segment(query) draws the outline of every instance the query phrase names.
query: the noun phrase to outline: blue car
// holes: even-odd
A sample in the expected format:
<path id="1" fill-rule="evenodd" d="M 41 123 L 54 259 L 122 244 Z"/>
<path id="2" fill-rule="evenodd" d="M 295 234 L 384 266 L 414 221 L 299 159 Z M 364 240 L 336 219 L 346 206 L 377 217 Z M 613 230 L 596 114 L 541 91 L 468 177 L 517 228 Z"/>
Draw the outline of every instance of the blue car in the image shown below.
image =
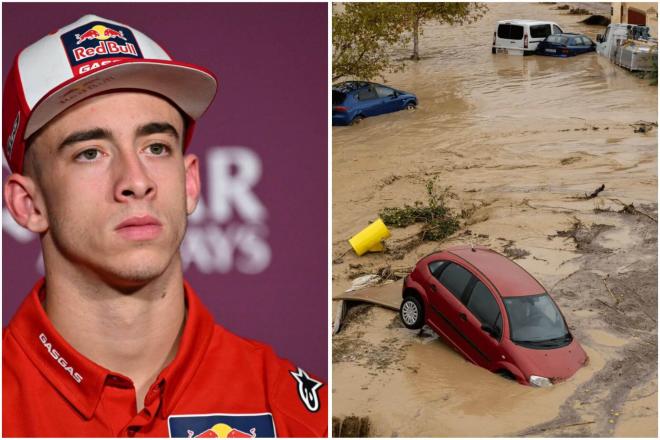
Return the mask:
<path id="1" fill-rule="evenodd" d="M 350 125 L 358 122 L 367 117 L 393 112 L 405 109 L 415 109 L 418 102 L 417 97 L 413 94 L 375 83 L 360 81 L 348 81 L 334 85 L 332 91 L 332 119 L 333 125 Z"/>
<path id="2" fill-rule="evenodd" d="M 536 54 L 549 56 L 564 57 L 574 56 L 583 53 L 594 51 L 596 50 L 596 45 L 589 37 L 579 34 L 567 33 L 548 35 L 545 40 L 539 43 L 536 50 Z"/>

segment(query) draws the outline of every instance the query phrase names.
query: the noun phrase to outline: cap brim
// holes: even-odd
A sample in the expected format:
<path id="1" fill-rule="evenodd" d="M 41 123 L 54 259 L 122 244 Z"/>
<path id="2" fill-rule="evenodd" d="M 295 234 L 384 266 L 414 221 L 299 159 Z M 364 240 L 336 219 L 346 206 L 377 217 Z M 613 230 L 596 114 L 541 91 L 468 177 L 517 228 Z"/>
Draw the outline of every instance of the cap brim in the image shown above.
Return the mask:
<path id="1" fill-rule="evenodd" d="M 52 90 L 40 101 L 35 105 L 26 127 L 24 138 L 29 137 L 66 109 L 85 99 L 98 94 L 117 89 L 136 90 L 144 90 L 161 95 L 169 99 L 195 121 L 207 110 L 215 96 L 218 86 L 217 78 L 209 71 L 198 66 L 163 60 L 142 60 L 137 61 L 133 60 L 119 61 L 97 69 L 84 76 L 63 84 Z"/>

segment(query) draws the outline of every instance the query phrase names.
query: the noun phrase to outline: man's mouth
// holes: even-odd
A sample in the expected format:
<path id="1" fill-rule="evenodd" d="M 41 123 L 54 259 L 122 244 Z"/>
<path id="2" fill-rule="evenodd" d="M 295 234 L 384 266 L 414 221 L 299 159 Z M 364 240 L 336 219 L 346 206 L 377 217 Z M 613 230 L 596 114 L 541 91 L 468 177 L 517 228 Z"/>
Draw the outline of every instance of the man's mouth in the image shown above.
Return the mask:
<path id="1" fill-rule="evenodd" d="M 129 240 L 142 241 L 155 239 L 161 232 L 163 227 L 160 221 L 153 217 L 148 215 L 143 216 L 135 216 L 128 218 L 120 223 L 115 229 L 122 237 Z"/>

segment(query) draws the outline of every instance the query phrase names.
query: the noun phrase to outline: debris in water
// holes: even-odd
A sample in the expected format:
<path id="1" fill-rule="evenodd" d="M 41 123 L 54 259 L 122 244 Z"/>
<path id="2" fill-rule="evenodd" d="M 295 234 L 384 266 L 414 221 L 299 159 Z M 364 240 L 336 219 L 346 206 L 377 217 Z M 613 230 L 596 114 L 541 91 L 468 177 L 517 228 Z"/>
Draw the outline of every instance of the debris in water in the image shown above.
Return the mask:
<path id="1" fill-rule="evenodd" d="M 390 237 L 390 233 L 382 219 L 378 218 L 368 226 L 352 237 L 349 241 L 350 244 L 357 256 L 361 256 L 367 252 L 382 252 L 384 248 L 382 241 L 383 240 Z"/>
<path id="2" fill-rule="evenodd" d="M 632 203 L 628 205 L 624 205 L 624 206 L 619 212 L 623 213 L 632 214 L 636 214 L 645 216 L 657 223 L 658 220 L 650 215 L 646 213 L 641 211 L 634 207 L 633 203 Z"/>
<path id="3" fill-rule="evenodd" d="M 573 157 L 568 157 L 560 160 L 561 165 L 568 165 L 576 162 L 581 160 L 582 158 L 578 156 L 571 156 Z"/>
<path id="4" fill-rule="evenodd" d="M 369 286 L 378 284 L 381 280 L 381 277 L 378 275 L 372 274 L 370 275 L 365 275 L 357 278 L 353 280 L 351 287 L 344 292 L 356 291 Z"/>
<path id="5" fill-rule="evenodd" d="M 587 200 L 592 199 L 598 196 L 598 194 L 604 190 L 605 189 L 605 185 L 603 183 L 602 185 L 594 190 L 591 194 L 585 193 L 582 195 L 573 197 L 574 199 L 578 199 Z"/>
<path id="6" fill-rule="evenodd" d="M 631 202 L 630 204 L 626 204 L 618 199 L 611 199 L 614 201 L 619 203 L 623 205 L 622 209 L 617 212 L 621 213 L 642 215 L 648 218 L 657 223 L 658 220 L 650 215 L 634 207 L 634 204 Z"/>
<path id="7" fill-rule="evenodd" d="M 401 176 L 392 174 L 381 180 L 381 182 L 379 186 L 380 190 L 386 186 L 390 185 L 395 182 L 401 178 Z"/>
<path id="8" fill-rule="evenodd" d="M 607 253 L 612 251 L 597 244 L 594 243 L 595 239 L 603 232 L 613 229 L 615 226 L 602 224 L 593 224 L 590 226 L 585 225 L 578 219 L 574 217 L 573 225 L 567 230 L 561 231 L 557 231 L 556 235 L 552 235 L 547 238 L 559 237 L 570 238 L 575 242 L 577 250 L 583 252 L 600 252 Z"/>
<path id="9" fill-rule="evenodd" d="M 591 16 L 579 22 L 588 25 L 607 26 L 611 23 L 611 19 L 608 17 L 601 15 L 591 15 Z"/>
<path id="10" fill-rule="evenodd" d="M 427 181 L 426 186 L 428 198 L 428 203 L 425 207 L 423 203 L 418 201 L 412 206 L 405 204 L 403 208 L 393 208 L 387 207 L 382 210 L 380 214 L 386 225 L 402 228 L 417 223 L 423 223 L 422 229 L 418 234 L 422 241 L 437 241 L 445 239 L 454 233 L 459 227 L 459 222 L 453 214 L 445 204 L 445 199 L 452 196 L 448 187 L 438 193 L 435 187 L 435 179 Z"/>
<path id="11" fill-rule="evenodd" d="M 379 268 L 377 271 L 378 275 L 384 280 L 392 280 L 396 281 L 403 278 L 407 275 L 412 271 L 412 267 L 408 267 L 392 268 L 390 265 Z"/>
<path id="12" fill-rule="evenodd" d="M 341 254 L 333 259 L 333 264 L 339 264 L 343 263 L 343 258 L 349 251 L 350 253 L 351 248 L 348 248 Z"/>
<path id="13" fill-rule="evenodd" d="M 605 185 L 603 184 L 595 190 L 589 195 L 584 194 L 586 199 L 591 199 L 597 197 L 599 193 L 603 191 L 605 189 Z"/>
<path id="14" fill-rule="evenodd" d="M 333 325 L 333 335 L 338 334 L 341 329 L 342 322 L 346 315 L 348 307 L 345 301 L 340 300 L 336 316 Z"/>
<path id="15" fill-rule="evenodd" d="M 634 133 L 647 133 L 651 131 L 652 131 L 653 127 L 657 127 L 658 125 L 657 123 L 644 121 L 639 121 L 633 124 L 629 124 L 634 128 Z"/>
<path id="16" fill-rule="evenodd" d="M 569 10 L 569 14 L 572 15 L 588 15 L 590 11 L 582 8 L 572 8 Z"/>
<path id="17" fill-rule="evenodd" d="M 511 259 L 514 260 L 526 257 L 531 254 L 528 251 L 514 247 L 515 241 L 509 240 L 507 244 L 503 247 L 502 253 Z"/>

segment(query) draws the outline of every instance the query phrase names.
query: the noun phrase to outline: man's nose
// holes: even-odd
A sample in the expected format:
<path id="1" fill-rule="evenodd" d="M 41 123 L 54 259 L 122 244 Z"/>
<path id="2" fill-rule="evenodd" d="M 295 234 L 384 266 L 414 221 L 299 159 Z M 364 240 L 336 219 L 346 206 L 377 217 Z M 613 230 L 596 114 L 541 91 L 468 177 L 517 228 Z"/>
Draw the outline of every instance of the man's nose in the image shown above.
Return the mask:
<path id="1" fill-rule="evenodd" d="M 139 154 L 134 151 L 129 152 L 123 152 L 119 154 L 120 160 L 116 162 L 117 172 L 116 186 L 114 191 L 116 200 L 122 202 L 126 202 L 130 200 L 149 199 L 155 197 L 157 188 L 155 181 L 151 178 L 145 165 L 140 159 Z"/>

